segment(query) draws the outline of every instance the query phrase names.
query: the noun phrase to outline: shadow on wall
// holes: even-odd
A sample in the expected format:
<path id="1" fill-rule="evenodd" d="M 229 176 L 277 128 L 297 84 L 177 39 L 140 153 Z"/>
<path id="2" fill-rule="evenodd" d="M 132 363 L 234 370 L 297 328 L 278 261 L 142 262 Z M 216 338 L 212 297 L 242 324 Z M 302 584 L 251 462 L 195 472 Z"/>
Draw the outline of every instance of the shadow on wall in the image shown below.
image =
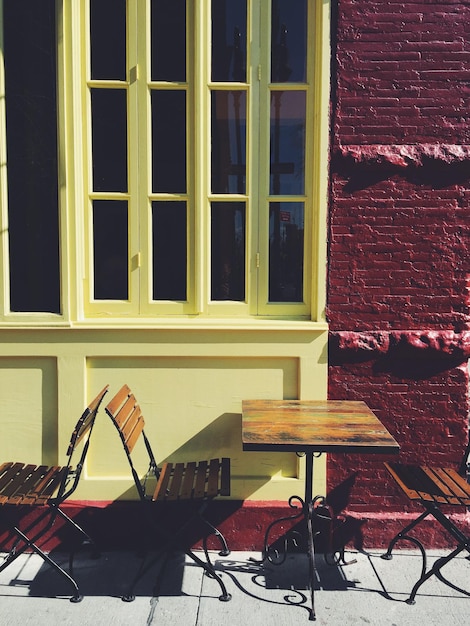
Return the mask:
<path id="1" fill-rule="evenodd" d="M 344 190 L 347 193 L 353 193 L 373 186 L 383 181 L 398 175 L 407 180 L 410 184 L 441 189 L 454 185 L 467 185 L 470 179 L 470 173 L 468 165 L 470 154 L 468 148 L 462 153 L 462 146 L 440 146 L 440 151 L 434 146 L 424 144 L 420 146 L 393 145 L 345 146 L 335 151 L 332 161 L 332 171 L 347 180 Z"/>
<path id="2" fill-rule="evenodd" d="M 452 331 L 382 331 L 363 333 L 345 331 L 331 333 L 329 340 L 329 365 L 334 366 L 366 362 L 374 360 L 373 371 L 377 373 L 388 373 L 396 377 L 414 380 L 423 380 L 459 366 L 470 357 L 470 331 L 456 333 Z"/>

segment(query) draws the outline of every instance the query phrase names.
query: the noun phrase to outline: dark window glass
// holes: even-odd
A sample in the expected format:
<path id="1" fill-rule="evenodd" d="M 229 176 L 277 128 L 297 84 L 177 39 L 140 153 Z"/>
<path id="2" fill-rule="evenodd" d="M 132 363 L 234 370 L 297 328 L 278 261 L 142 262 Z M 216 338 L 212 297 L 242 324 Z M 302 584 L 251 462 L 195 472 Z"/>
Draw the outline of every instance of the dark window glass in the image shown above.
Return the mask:
<path id="1" fill-rule="evenodd" d="M 212 91 L 212 136 L 211 175 L 213 193 L 245 193 L 246 173 L 246 94 L 242 91 Z"/>
<path id="2" fill-rule="evenodd" d="M 175 81 L 184 82 L 186 78 L 186 0 L 152 0 L 151 5 L 151 81 Z"/>
<path id="3" fill-rule="evenodd" d="M 245 202 L 212 202 L 211 207 L 211 299 L 215 301 L 220 300 L 245 301 Z"/>
<path id="4" fill-rule="evenodd" d="M 307 12 L 307 0 L 273 0 L 272 4 L 271 45 L 271 82 L 306 82 Z"/>
<path id="5" fill-rule="evenodd" d="M 186 92 L 174 90 L 159 90 L 151 92 L 152 130 L 152 192 L 186 193 Z"/>
<path id="6" fill-rule="evenodd" d="M 126 0 L 90 0 L 91 60 L 91 78 L 95 80 L 103 79 L 126 80 Z"/>
<path id="7" fill-rule="evenodd" d="M 94 299 L 99 300 L 128 300 L 128 210 L 126 201 L 108 200 L 94 200 L 93 205 L 93 243 L 94 265 Z"/>
<path id="8" fill-rule="evenodd" d="M 55 0 L 4 0 L 3 9 L 6 110 L 6 135 L 7 157 L 10 276 L 10 309 L 17 312 L 43 312 L 60 313 L 59 215 L 58 204 L 56 61 Z"/>
<path id="9" fill-rule="evenodd" d="M 271 95 L 270 148 L 270 194 L 275 195 L 298 195 L 304 193 L 305 184 L 305 124 L 306 120 L 305 99 L 305 91 L 273 91 Z"/>
<path id="10" fill-rule="evenodd" d="M 186 293 L 187 275 L 187 221 L 186 202 L 179 202 L 153 201 L 152 205 L 153 267 L 153 300 L 174 300 L 185 301 L 187 297 Z"/>
<path id="11" fill-rule="evenodd" d="M 91 89 L 92 115 L 92 141 L 93 163 L 93 191 L 104 191 L 127 192 L 127 92 L 123 89 Z"/>
<path id="12" fill-rule="evenodd" d="M 304 204 L 299 202 L 272 202 L 270 206 L 269 223 L 270 243 L 269 254 L 269 302 L 303 302 L 303 261 L 304 239 Z"/>
<path id="13" fill-rule="evenodd" d="M 247 13 L 245 0 L 212 0 L 212 81 L 220 81 L 225 82 L 229 81 L 246 82 L 246 51 Z"/>

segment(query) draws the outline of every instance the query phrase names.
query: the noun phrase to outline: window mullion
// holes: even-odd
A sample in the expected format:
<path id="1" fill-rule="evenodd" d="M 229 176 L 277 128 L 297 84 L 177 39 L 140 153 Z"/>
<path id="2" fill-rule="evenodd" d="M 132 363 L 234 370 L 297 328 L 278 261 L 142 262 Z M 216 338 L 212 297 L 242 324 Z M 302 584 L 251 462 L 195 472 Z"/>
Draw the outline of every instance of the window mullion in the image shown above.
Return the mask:
<path id="1" fill-rule="evenodd" d="M 257 210 L 252 221 L 256 223 L 256 237 L 253 245 L 256 245 L 256 263 L 253 299 L 253 314 L 258 315 L 267 302 L 269 249 L 268 245 L 269 237 L 268 201 L 267 200 L 269 184 L 269 143 L 270 139 L 269 124 L 269 81 L 270 65 L 269 52 L 270 30 L 264 26 L 271 23 L 271 3 L 254 0 L 258 6 L 256 11 L 253 10 L 254 21 L 253 26 L 253 40 L 260 42 L 257 51 L 257 58 L 253 60 L 252 66 L 253 78 L 253 104 L 252 117 L 254 121 L 253 128 L 253 167 L 254 179 L 253 196 Z"/>
<path id="2" fill-rule="evenodd" d="M 207 312 L 210 277 L 208 269 L 209 265 L 209 248 L 210 238 L 209 207 L 208 197 L 210 188 L 210 92 L 208 87 L 210 72 L 210 49 L 211 15 L 207 8 L 210 2 L 205 3 L 195 3 L 194 12 L 195 27 L 193 32 L 194 58 L 194 64 L 191 68 L 193 80 L 192 103 L 194 130 L 194 162 L 199 163 L 200 167 L 194 168 L 192 173 L 193 187 L 192 199 L 195 216 L 194 224 L 195 236 L 194 248 L 195 260 L 195 296 L 196 312 L 201 313 Z"/>
<path id="3" fill-rule="evenodd" d="M 140 138 L 146 136 L 141 126 L 146 122 L 140 105 L 139 90 L 141 82 L 141 76 L 146 68 L 142 66 L 144 57 L 138 47 L 140 41 L 139 34 L 141 26 L 139 22 L 139 10 L 141 5 L 138 1 L 128 2 L 127 68 L 128 94 L 128 163 L 129 191 L 128 208 L 129 234 L 129 294 L 132 312 L 138 315 L 142 312 L 142 300 L 146 296 L 145 281 L 145 275 L 141 268 L 146 267 L 143 243 L 145 239 L 145 215 L 139 215 L 145 211 L 145 206 L 140 195 L 143 185 L 144 168 L 141 162 L 142 157 L 145 153 L 140 144 Z"/>

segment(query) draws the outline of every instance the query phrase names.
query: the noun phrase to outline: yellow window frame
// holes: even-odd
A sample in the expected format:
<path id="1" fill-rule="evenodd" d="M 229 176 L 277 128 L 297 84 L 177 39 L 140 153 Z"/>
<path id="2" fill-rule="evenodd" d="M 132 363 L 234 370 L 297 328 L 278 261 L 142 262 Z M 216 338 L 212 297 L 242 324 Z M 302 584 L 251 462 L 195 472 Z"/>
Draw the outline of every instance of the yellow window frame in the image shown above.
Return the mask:
<path id="1" fill-rule="evenodd" d="M 308 319 L 320 321 L 323 317 L 324 277 L 320 264 L 325 258 L 326 213 L 328 76 L 329 50 L 328 46 L 329 2 L 314 0 L 309 1 L 307 82 L 302 85 L 281 83 L 282 90 L 301 89 L 307 92 L 306 118 L 305 195 L 297 197 L 288 196 L 285 200 L 305 202 L 303 303 L 272 303 L 268 300 L 269 196 L 266 192 L 269 186 L 269 64 L 269 31 L 261 25 L 270 23 L 270 3 L 259 0 L 248 0 L 248 32 L 260 34 L 260 48 L 250 47 L 247 60 L 247 85 L 239 87 L 247 90 L 248 115 L 247 158 L 247 188 L 244 196 L 224 195 L 224 199 L 246 201 L 246 302 L 210 302 L 210 201 L 219 198 L 210 192 L 210 91 L 213 86 L 210 82 L 210 0 L 187 4 L 188 23 L 195 26 L 187 28 L 187 84 L 178 87 L 187 91 L 188 149 L 188 192 L 177 199 L 187 200 L 188 212 L 187 302 L 151 301 L 151 202 L 156 196 L 150 193 L 150 151 L 149 138 L 150 118 L 148 73 L 149 63 L 148 43 L 141 49 L 142 40 L 149 41 L 149 2 L 145 0 L 128 0 L 128 137 L 129 176 L 129 192 L 118 196 L 129 201 L 129 301 L 93 300 L 91 199 L 100 194 L 89 194 L 91 175 L 90 166 L 91 129 L 88 92 L 92 84 L 87 77 L 83 82 L 82 96 L 87 130 L 83 150 L 83 180 L 85 191 L 84 223 L 85 227 L 84 286 L 83 310 L 87 318 L 146 318 L 172 316 L 195 316 L 214 318 L 247 318 Z M 82 36 L 88 36 L 88 2 L 80 7 Z M 89 63 L 88 50 L 81 53 L 83 79 Z M 217 84 L 217 88 L 234 89 L 234 84 Z M 264 103 L 258 105 L 260 92 L 264 93 Z M 165 194 L 158 194 L 158 198 L 165 199 Z M 276 202 L 285 199 L 276 195 Z M 173 194 L 166 199 L 175 200 Z"/>

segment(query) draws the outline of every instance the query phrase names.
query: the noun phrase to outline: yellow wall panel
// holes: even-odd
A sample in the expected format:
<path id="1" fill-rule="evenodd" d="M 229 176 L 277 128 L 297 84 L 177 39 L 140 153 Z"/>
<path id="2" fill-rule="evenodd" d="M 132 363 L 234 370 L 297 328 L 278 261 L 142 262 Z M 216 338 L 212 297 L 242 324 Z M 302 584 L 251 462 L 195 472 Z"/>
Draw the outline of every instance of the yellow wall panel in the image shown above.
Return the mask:
<path id="1" fill-rule="evenodd" d="M 0 412 L 1 420 L 0 457 L 1 461 L 23 461 L 35 464 L 44 463 L 57 463 L 57 376 L 55 358 L 0 358 Z"/>
<path id="2" fill-rule="evenodd" d="M 250 498 L 274 476 L 297 478 L 297 457 L 292 454 L 243 452 L 241 441 L 241 403 L 243 398 L 297 398 L 298 376 L 298 359 L 229 358 L 160 358 L 152 359 L 128 358 L 122 359 L 90 359 L 88 364 L 91 387 L 98 388 L 109 382 L 115 391 L 126 382 L 135 393 L 146 421 L 146 432 L 152 444 L 158 463 L 167 460 L 196 460 L 215 457 L 227 456 L 231 458 L 235 489 L 234 497 Z M 116 431 L 109 420 L 102 419 L 96 425 L 95 438 L 88 465 L 88 477 L 113 479 L 129 477 L 129 468 Z M 142 447 L 135 452 L 139 462 L 139 469 L 145 473 L 146 450 Z M 113 496 L 127 498 L 133 495 L 133 489 L 127 489 Z"/>

